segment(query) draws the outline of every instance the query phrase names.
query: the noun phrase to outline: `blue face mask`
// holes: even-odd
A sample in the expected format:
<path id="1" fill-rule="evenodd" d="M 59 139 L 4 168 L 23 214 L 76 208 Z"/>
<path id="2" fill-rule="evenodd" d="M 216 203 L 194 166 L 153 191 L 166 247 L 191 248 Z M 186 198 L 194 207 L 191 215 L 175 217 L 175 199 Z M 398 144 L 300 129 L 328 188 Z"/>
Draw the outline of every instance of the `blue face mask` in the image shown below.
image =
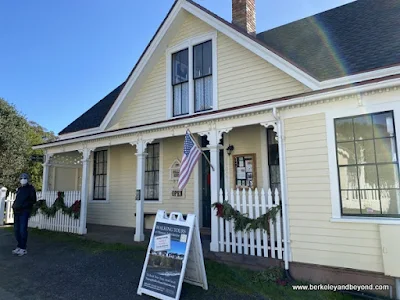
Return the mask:
<path id="1" fill-rule="evenodd" d="M 23 178 L 20 180 L 21 185 L 26 185 L 28 182 L 28 180 Z"/>

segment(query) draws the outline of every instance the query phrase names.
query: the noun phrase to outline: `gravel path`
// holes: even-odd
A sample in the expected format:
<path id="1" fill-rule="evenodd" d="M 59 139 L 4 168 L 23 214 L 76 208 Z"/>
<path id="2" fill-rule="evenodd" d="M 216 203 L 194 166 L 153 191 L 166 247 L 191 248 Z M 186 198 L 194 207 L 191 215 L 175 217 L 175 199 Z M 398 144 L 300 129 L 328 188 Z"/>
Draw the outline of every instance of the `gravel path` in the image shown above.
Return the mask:
<path id="1" fill-rule="evenodd" d="M 127 251 L 117 251 L 93 253 L 77 247 L 67 242 L 53 242 L 46 237 L 35 234 L 30 234 L 28 242 L 28 255 L 23 257 L 12 256 L 11 251 L 15 246 L 13 233 L 0 227 L 0 299 L 15 300 L 45 300 L 49 299 L 53 300 L 64 299 L 105 300 L 116 299 L 120 300 L 129 299 L 153 299 L 149 296 L 138 296 L 136 293 L 142 269 L 144 258 L 143 252 Z M 235 293 L 228 290 L 218 288 L 209 283 L 209 290 L 205 291 L 198 287 L 184 284 L 182 290 L 181 299 L 228 299 L 232 300 L 241 299 L 264 299 Z"/>

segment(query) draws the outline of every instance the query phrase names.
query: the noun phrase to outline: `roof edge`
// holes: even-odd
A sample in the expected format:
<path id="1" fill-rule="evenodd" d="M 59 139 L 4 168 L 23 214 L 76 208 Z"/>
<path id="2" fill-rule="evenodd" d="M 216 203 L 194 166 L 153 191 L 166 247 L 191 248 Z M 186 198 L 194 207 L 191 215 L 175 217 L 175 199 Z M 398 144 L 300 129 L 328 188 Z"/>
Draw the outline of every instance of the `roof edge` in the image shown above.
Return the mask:
<path id="1" fill-rule="evenodd" d="M 103 137 L 96 137 L 102 134 L 109 135 L 114 133 L 119 134 L 126 134 L 131 132 L 124 132 L 131 130 L 151 126 L 165 124 L 169 125 L 171 123 L 188 120 L 201 117 L 215 115 L 231 111 L 238 111 L 241 109 L 252 108 L 256 108 L 263 105 L 267 105 L 272 103 L 285 102 L 291 101 L 295 99 L 303 99 L 307 97 L 329 95 L 328 93 L 345 90 L 345 89 L 362 87 L 374 84 L 381 85 L 394 80 L 397 80 L 394 85 L 400 85 L 400 74 L 392 75 L 386 77 L 373 79 L 356 83 L 349 84 L 313 91 L 287 96 L 271 99 L 249 104 L 208 112 L 201 115 L 187 116 L 170 120 L 166 120 L 118 129 L 105 132 L 101 132 L 85 136 L 82 136 L 64 140 L 60 140 L 48 143 L 33 145 L 36 149 L 45 148 L 40 146 L 50 146 L 48 147 L 57 146 L 66 142 L 71 142 L 71 143 L 80 138 L 85 139 L 93 137 L 94 138 L 105 138 Z M 379 85 L 378 87 L 374 87 L 374 89 L 380 88 Z M 292 105 L 291 102 L 285 105 Z M 354 91 L 350 91 L 349 93 L 354 93 Z M 314 100 L 318 101 L 319 99 Z"/>

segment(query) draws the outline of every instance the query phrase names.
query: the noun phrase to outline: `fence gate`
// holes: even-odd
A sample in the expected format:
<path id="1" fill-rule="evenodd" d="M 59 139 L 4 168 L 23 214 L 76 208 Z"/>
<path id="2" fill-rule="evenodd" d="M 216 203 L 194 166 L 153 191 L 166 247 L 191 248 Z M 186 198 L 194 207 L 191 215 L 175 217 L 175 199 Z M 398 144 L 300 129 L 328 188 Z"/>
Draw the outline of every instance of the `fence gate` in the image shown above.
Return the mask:
<path id="1" fill-rule="evenodd" d="M 218 219 L 218 228 L 211 228 L 218 231 L 219 251 L 223 252 L 234 253 L 256 256 L 268 257 L 282 259 L 284 250 L 282 234 L 283 230 L 282 223 L 281 210 L 276 216 L 275 223 L 271 219 L 269 225 L 270 230 L 269 234 L 261 229 L 253 230 L 246 232 L 239 231 L 235 233 L 234 226 L 234 221 L 227 221 L 222 218 Z M 245 191 L 247 190 L 236 190 L 226 191 L 224 196 L 222 190 L 220 191 L 219 202 L 228 201 L 230 205 L 241 213 L 246 215 L 251 219 L 256 218 L 264 214 L 270 209 L 279 205 L 280 201 L 278 189 L 273 195 L 269 188 L 266 194 L 263 189 L 259 193 L 258 189 Z"/>

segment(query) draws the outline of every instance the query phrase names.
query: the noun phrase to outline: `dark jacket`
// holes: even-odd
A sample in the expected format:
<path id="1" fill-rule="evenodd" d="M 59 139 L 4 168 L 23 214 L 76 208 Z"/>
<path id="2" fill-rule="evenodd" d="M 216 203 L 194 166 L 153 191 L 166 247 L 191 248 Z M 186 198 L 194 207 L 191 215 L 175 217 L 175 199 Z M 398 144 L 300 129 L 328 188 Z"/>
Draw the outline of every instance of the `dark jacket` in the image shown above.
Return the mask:
<path id="1" fill-rule="evenodd" d="M 17 193 L 13 206 L 14 213 L 20 213 L 26 211 L 31 211 L 33 206 L 36 202 L 37 201 L 35 188 L 30 184 L 27 184 L 27 185 L 19 187 L 17 191 Z"/>

